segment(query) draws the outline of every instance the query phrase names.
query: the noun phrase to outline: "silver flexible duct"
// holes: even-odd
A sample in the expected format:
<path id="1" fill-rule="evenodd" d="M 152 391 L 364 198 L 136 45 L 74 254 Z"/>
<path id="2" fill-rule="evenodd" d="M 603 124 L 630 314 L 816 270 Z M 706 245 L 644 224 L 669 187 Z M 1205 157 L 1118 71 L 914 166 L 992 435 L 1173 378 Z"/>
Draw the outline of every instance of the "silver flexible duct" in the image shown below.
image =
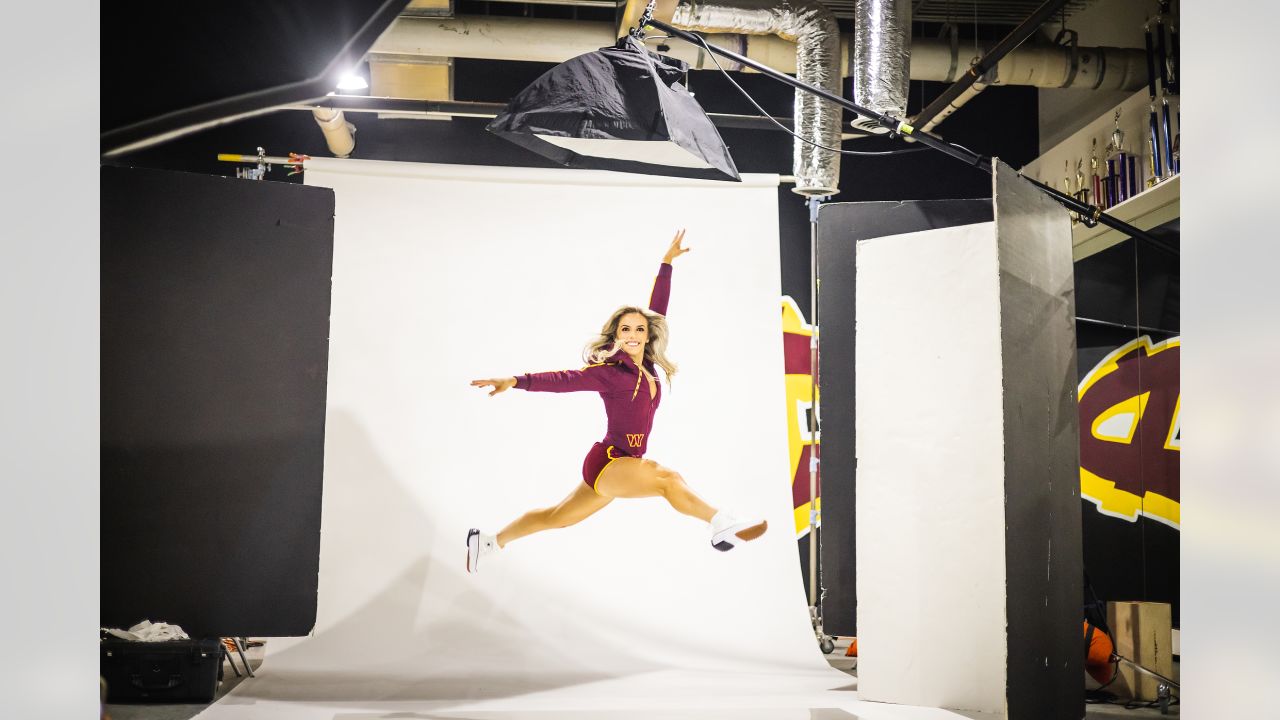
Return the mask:
<path id="1" fill-rule="evenodd" d="M 853 45 L 850 57 L 850 74 L 853 78 L 854 101 L 863 107 L 897 118 L 905 118 L 909 88 L 911 41 L 911 0 L 855 0 L 855 28 Z M 873 133 L 885 133 L 889 130 L 866 118 L 860 117 L 853 122 L 855 127 Z"/>
<path id="2" fill-rule="evenodd" d="M 690 31 L 711 33 L 774 34 L 797 43 L 797 79 L 841 95 L 840 36 L 836 19 L 831 11 L 815 0 L 679 0 L 670 24 Z M 797 179 L 794 192 L 808 196 L 825 196 L 837 193 L 840 167 L 840 155 L 796 140 L 793 161 L 793 173 Z M 841 109 L 809 93 L 797 90 L 795 94 L 794 114 L 796 133 L 805 139 L 830 148 L 839 148 L 841 137 Z"/>

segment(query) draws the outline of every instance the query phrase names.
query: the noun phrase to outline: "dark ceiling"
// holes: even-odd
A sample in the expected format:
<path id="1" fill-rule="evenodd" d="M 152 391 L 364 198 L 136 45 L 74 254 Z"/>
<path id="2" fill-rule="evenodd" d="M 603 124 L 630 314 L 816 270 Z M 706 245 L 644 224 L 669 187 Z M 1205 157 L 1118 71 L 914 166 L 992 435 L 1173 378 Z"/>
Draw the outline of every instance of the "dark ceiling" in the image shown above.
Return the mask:
<path id="1" fill-rule="evenodd" d="M 343 0 L 339 2 L 317 0 L 223 0 L 207 3 L 148 3 L 146 10 L 103 12 L 101 52 L 101 129 L 105 131 L 196 105 L 306 80 L 322 72 L 356 33 L 384 6 L 388 0 Z"/>
<path id="2" fill-rule="evenodd" d="M 126 18 L 122 13 L 104 14 L 102 33 L 102 126 L 104 131 L 200 103 L 297 82 L 319 74 L 357 30 L 388 3 L 383 0 L 275 0 L 269 3 L 238 1 L 183 6 L 163 5 Z M 330 155 L 310 112 L 280 110 L 214 127 L 105 160 L 109 163 L 234 176 L 236 166 L 216 161 L 219 153 L 252 153 L 261 145 L 268 155 L 281 156 L 294 152 L 316 156 Z M 483 119 L 455 118 L 451 121 L 381 119 L 369 113 L 347 114 L 357 128 L 355 158 L 404 161 L 548 167 L 547 161 L 486 134 Z M 936 153 L 918 153 L 882 158 L 844 158 L 840 199 L 884 199 L 974 197 L 989 193 L 989 180 L 980 172 Z M 1038 154 L 1036 89 L 1022 86 L 989 89 L 947 123 L 947 138 L 1020 167 Z M 504 103 L 551 65 L 540 63 L 458 59 L 454 61 L 454 96 L 456 100 Z M 760 130 L 723 131 L 741 171 L 791 174 L 792 139 L 783 133 Z M 615 8 L 456 0 L 455 12 L 610 20 L 621 13 Z M 708 112 L 756 114 L 718 71 L 691 71 L 688 83 Z M 793 91 L 758 74 L 733 73 L 771 115 L 790 116 Z M 911 82 L 908 112 L 914 112 L 943 90 L 943 83 Z M 962 34 L 999 38 L 1009 27 L 973 25 L 957 27 Z M 875 151 L 902 146 L 880 138 L 850 143 L 848 149 Z M 941 26 L 918 22 L 916 33 L 935 32 Z M 1005 131 L 992 135 L 991 118 L 1000 118 Z M 286 170 L 276 167 L 267 179 L 286 180 Z"/>

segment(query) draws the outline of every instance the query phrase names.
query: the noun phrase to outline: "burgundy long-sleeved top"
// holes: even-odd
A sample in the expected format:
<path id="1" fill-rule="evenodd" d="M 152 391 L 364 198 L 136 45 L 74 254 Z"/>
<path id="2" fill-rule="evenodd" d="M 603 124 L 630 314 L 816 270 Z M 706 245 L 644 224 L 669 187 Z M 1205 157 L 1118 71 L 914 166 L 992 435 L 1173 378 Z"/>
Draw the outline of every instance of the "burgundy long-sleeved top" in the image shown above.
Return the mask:
<path id="1" fill-rule="evenodd" d="M 652 361 L 644 359 L 643 366 L 654 377 L 655 391 L 652 398 L 642 372 L 626 352 L 620 349 L 603 363 L 587 366 L 582 369 L 524 374 L 516 378 L 516 388 L 539 392 L 562 392 L 590 391 L 599 393 L 604 403 L 607 419 L 607 433 L 602 443 L 613 446 L 615 454 L 642 457 L 646 449 L 655 413 L 661 401 L 662 389 Z M 670 295 L 672 267 L 669 263 L 661 263 L 649 300 L 649 310 L 665 316 Z"/>

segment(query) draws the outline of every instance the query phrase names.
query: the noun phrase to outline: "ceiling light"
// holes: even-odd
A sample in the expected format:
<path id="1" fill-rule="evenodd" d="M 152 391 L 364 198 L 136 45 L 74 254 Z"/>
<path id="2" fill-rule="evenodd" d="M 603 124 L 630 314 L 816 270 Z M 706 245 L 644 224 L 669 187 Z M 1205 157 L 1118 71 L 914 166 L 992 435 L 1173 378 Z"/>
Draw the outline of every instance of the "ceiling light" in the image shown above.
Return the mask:
<path id="1" fill-rule="evenodd" d="M 344 75 L 337 85 L 337 89 L 346 91 L 367 89 L 369 87 L 367 82 L 363 76 L 353 71 Z"/>

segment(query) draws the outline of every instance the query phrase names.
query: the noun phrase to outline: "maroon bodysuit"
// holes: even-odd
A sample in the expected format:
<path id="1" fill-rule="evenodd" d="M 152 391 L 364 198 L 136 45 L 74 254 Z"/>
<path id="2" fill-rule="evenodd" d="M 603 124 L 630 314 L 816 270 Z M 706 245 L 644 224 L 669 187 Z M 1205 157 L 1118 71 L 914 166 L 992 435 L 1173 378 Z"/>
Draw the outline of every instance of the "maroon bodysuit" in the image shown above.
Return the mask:
<path id="1" fill-rule="evenodd" d="M 604 362 L 575 370 L 523 374 L 516 378 L 516 388 L 538 392 L 566 392 L 589 391 L 599 393 L 604 403 L 607 419 L 607 431 L 603 440 L 592 447 L 584 461 L 583 481 L 594 490 L 596 481 L 609 462 L 622 457 L 643 458 L 653 422 L 654 415 L 661 401 L 662 389 L 652 361 L 644 360 L 643 367 L 654 377 L 655 391 L 651 397 L 643 373 L 627 353 L 620 349 Z M 649 310 L 665 316 L 670 294 L 672 267 L 669 263 L 662 263 L 650 297 Z"/>

